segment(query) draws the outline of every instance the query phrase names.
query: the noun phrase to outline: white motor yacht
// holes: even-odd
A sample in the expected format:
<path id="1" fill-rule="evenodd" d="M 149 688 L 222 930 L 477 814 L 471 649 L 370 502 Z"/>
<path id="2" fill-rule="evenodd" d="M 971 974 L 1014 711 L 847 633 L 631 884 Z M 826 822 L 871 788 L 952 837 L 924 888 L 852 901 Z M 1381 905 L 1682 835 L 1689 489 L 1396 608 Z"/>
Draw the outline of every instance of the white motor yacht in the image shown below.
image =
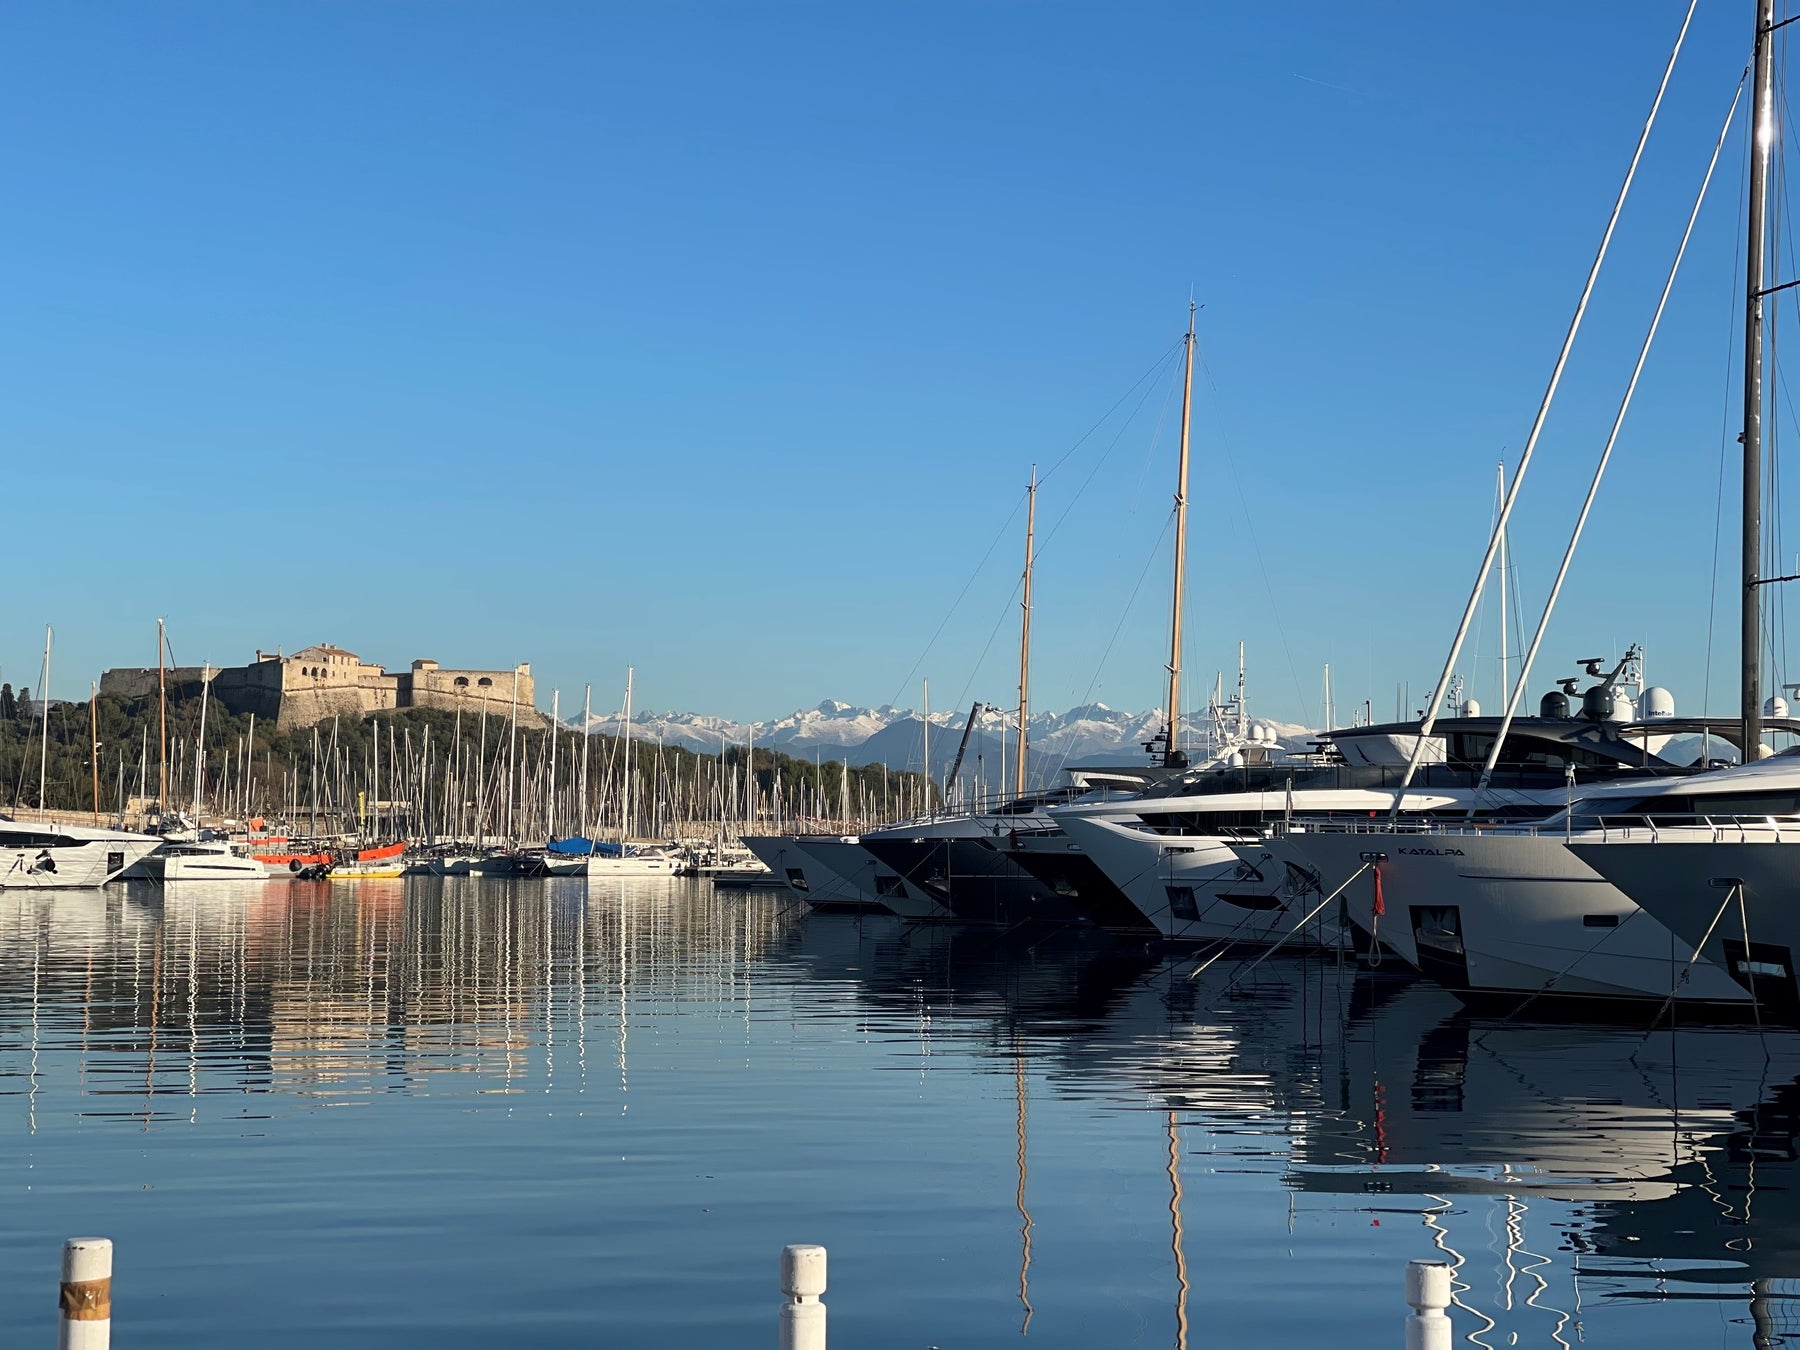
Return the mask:
<path id="1" fill-rule="evenodd" d="M 1535 824 L 1413 822 L 1409 829 L 1304 821 L 1264 848 L 1274 860 L 1312 868 L 1324 894 L 1342 887 L 1348 917 L 1423 971 L 1473 1001 L 1684 1000 L 1739 1006 L 1749 1001 L 1748 990 L 1727 972 L 1722 938 L 1742 936 L 1727 925 L 1698 959 L 1693 951 L 1707 924 L 1692 921 L 1696 908 L 1717 915 L 1723 895 L 1692 880 L 1741 875 L 1721 858 L 1722 841 L 1780 847 L 1780 839 L 1800 840 L 1800 805 L 1800 755 L 1786 755 L 1680 778 L 1630 779 L 1585 786 L 1563 811 Z M 1771 924 L 1783 901 L 1772 874 L 1761 881 L 1770 919 L 1749 924 L 1752 938 Z M 1656 906 L 1644 908 L 1614 880 L 1627 879 L 1633 891 L 1656 895 Z M 1680 916 L 1680 925 L 1665 924 L 1660 911 Z"/>
<path id="2" fill-rule="evenodd" d="M 47 823 L 26 823 L 0 817 L 0 889 L 52 889 L 94 887 L 112 881 L 154 851 L 162 842 L 156 837 L 117 830 Z"/>
<path id="3" fill-rule="evenodd" d="M 930 899 L 914 900 L 899 877 L 859 846 L 859 836 L 851 835 L 744 836 L 743 843 L 790 891 L 816 909 L 856 910 L 897 913 L 910 918 L 945 918 L 949 913 Z"/>
<path id="4" fill-rule="evenodd" d="M 260 860 L 236 853 L 228 843 L 220 840 L 198 840 L 193 842 L 167 843 L 143 860 L 142 867 L 152 880 L 166 883 L 210 880 L 247 881 L 266 880 L 273 874 Z"/>

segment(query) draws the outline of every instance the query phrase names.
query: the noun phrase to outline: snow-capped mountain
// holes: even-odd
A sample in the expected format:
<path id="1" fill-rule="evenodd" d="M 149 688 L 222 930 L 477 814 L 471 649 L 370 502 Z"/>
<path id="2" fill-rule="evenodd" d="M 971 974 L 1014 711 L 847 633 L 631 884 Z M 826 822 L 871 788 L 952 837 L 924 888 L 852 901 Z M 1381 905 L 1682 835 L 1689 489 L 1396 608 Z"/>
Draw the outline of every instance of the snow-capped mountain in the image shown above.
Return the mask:
<path id="1" fill-rule="evenodd" d="M 743 746 L 754 732 L 754 745 L 806 758 L 847 759 L 854 765 L 886 763 L 890 768 L 920 770 L 924 759 L 923 719 L 917 711 L 890 707 L 867 708 L 829 699 L 816 707 L 749 724 L 698 713 L 645 711 L 633 715 L 631 736 L 713 754 L 729 746 Z M 1062 712 L 1039 712 L 1030 718 L 1031 747 L 1035 763 L 1048 766 L 1142 759 L 1144 746 L 1162 727 L 1161 711 L 1126 712 L 1096 702 Z M 1012 754 L 1015 731 L 998 713 L 984 713 L 965 752 L 965 762 L 996 780 L 1002 753 Z M 931 763 L 941 777 L 955 755 L 967 717 L 966 710 L 931 713 Z M 1297 748 L 1316 733 L 1306 727 L 1258 718 L 1282 743 Z M 620 735 L 620 718 L 616 713 L 591 718 L 590 729 L 603 734 Z"/>

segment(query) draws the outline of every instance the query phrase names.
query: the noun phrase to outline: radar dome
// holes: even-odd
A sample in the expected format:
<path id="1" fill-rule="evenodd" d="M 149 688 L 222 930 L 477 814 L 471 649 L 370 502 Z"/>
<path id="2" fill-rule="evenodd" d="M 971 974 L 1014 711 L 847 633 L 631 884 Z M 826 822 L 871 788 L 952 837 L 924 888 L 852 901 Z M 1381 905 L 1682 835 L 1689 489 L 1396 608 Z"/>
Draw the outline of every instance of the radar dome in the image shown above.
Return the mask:
<path id="1" fill-rule="evenodd" d="M 1541 697 L 1540 704 L 1540 716 L 1549 719 L 1567 719 L 1570 714 L 1570 698 L 1560 690 L 1552 690 Z"/>
<path id="2" fill-rule="evenodd" d="M 1467 699 L 1462 706 L 1462 716 L 1472 718 L 1481 716 L 1481 708 L 1479 702 L 1474 699 Z"/>
<path id="3" fill-rule="evenodd" d="M 1786 718 L 1789 714 L 1789 706 L 1786 700 L 1777 694 L 1766 701 L 1764 711 L 1765 716 L 1779 718 Z"/>
<path id="4" fill-rule="evenodd" d="M 1646 689 L 1642 692 L 1640 714 L 1644 720 L 1657 720 L 1674 718 L 1676 710 L 1674 696 L 1668 689 L 1659 686 Z"/>

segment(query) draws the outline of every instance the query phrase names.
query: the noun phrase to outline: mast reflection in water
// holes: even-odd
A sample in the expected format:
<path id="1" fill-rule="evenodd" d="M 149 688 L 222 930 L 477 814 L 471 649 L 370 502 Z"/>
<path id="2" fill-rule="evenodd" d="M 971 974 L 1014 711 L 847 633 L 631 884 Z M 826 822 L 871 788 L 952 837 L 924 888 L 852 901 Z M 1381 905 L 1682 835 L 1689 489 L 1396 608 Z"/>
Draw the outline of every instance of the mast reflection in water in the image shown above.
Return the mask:
<path id="1" fill-rule="evenodd" d="M 1070 935 L 1037 940 L 806 913 L 781 900 L 664 881 L 413 879 L 407 881 L 0 894 L 0 1171 L 9 1222 L 0 1228 L 0 1319 L 24 1336 L 50 1334 L 49 1275 L 61 1237 L 92 1230 L 118 1239 L 120 1336 L 139 1346 L 293 1345 L 499 1345 L 520 1337 L 714 1350 L 772 1334 L 774 1254 L 785 1241 L 825 1241 L 833 1253 L 833 1337 L 861 1347 L 1398 1343 L 1402 1263 L 1441 1251 L 1457 1265 L 1459 1333 L 1482 1345 L 1768 1345 L 1800 1327 L 1791 1297 L 1800 1273 L 1800 1036 L 1742 1028 L 1639 1032 L 1469 1018 L 1432 986 L 1315 957 L 1193 970 Z"/>

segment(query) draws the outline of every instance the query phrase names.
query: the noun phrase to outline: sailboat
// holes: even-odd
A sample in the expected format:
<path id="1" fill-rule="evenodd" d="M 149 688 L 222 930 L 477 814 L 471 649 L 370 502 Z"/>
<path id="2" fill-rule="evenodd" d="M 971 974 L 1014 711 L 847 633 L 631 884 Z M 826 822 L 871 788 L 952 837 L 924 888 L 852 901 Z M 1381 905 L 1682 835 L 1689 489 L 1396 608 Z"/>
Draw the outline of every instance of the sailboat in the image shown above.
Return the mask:
<path id="1" fill-rule="evenodd" d="M 609 877 L 675 876 L 678 870 L 678 859 L 659 848 L 631 843 L 633 787 L 631 719 L 634 670 L 628 667 L 623 716 L 622 775 L 622 794 L 619 839 L 616 843 L 585 839 L 560 841 L 550 846 L 549 852 L 572 856 L 585 856 L 584 872 L 589 878 Z"/>

